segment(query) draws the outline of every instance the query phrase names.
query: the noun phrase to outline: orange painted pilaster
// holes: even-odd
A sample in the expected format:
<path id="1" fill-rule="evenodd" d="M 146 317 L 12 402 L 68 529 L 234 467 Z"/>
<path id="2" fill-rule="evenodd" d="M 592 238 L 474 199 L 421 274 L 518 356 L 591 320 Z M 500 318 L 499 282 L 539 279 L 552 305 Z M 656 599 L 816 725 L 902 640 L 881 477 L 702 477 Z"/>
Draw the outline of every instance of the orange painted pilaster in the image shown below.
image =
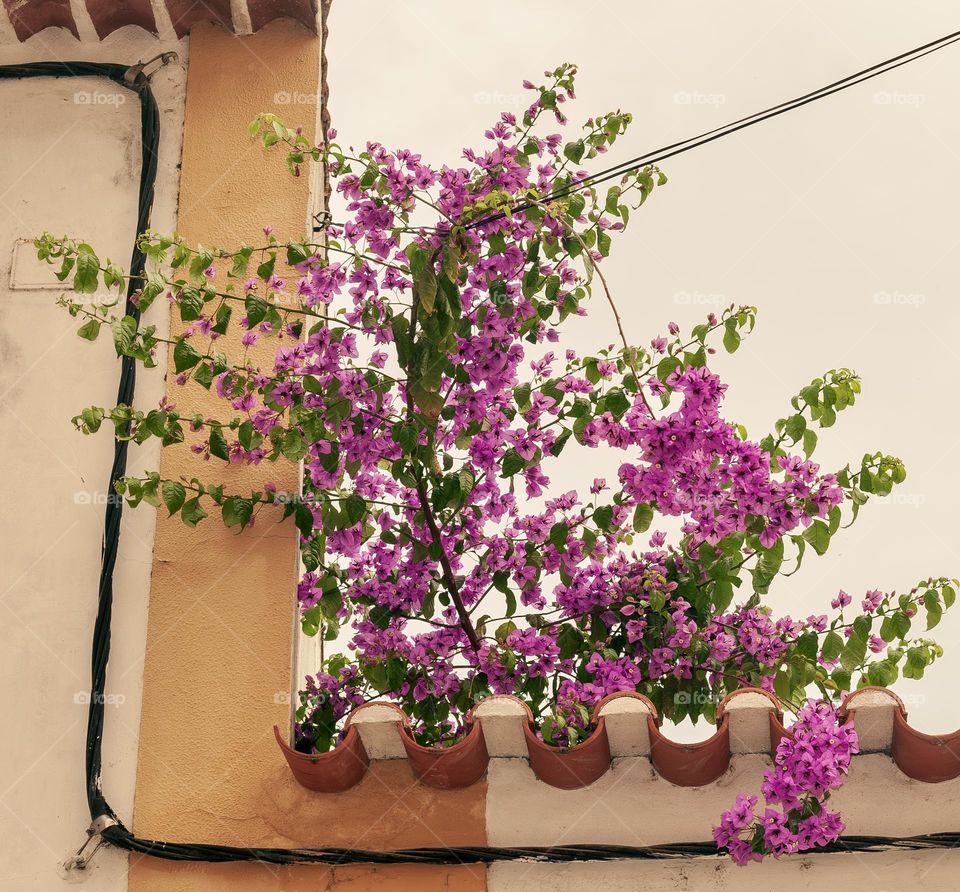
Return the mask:
<path id="1" fill-rule="evenodd" d="M 175 841 L 273 847 L 334 846 L 374 849 L 485 843 L 485 782 L 459 791 L 437 791 L 416 782 L 406 761 L 375 763 L 358 786 L 337 796 L 311 793 L 296 785 L 273 738 L 272 725 L 287 727 L 293 641 L 291 632 L 296 582 L 296 538 L 292 523 L 277 524 L 265 513 L 255 527 L 237 535 L 213 515 L 192 531 L 160 514 L 156 534 L 147 639 L 134 829 L 139 836 Z M 191 34 L 178 229 L 190 243 L 228 247 L 262 241 L 262 227 L 269 223 L 280 240 L 302 236 L 309 206 L 308 178 L 291 178 L 279 153 L 267 154 L 247 136 L 246 125 L 260 112 L 271 111 L 312 133 L 316 108 L 301 98 L 319 95 L 320 39 L 292 22 L 279 21 L 248 37 L 236 37 L 214 26 L 198 26 Z M 483 867 L 275 867 L 253 863 L 180 865 L 132 855 L 130 874 L 131 892 L 209 890 L 380 889 L 483 889 Z M 271 479 L 284 490 L 297 487 L 297 469 L 290 464 L 237 468 L 202 461 L 185 447 L 165 449 L 160 467 L 163 478 L 222 479 L 228 491 L 246 493 Z M 183 388 L 168 380 L 167 395 L 182 410 L 223 417 L 223 403 L 192 383 Z M 258 358 L 268 364 L 275 344 L 266 341 Z"/>

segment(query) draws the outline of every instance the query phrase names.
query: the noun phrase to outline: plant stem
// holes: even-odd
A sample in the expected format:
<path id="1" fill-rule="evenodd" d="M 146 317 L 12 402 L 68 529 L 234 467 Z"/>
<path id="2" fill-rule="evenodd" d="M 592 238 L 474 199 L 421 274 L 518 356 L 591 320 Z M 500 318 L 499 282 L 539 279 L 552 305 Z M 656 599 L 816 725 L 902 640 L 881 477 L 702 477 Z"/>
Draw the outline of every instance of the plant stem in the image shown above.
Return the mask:
<path id="1" fill-rule="evenodd" d="M 478 652 L 480 648 L 480 641 L 474 628 L 461 596 L 459 588 L 450 563 L 442 542 L 442 538 L 430 505 L 427 491 L 423 479 L 418 477 L 416 487 L 420 503 L 432 540 L 439 552 L 439 561 L 442 571 L 443 580 L 454 604 L 462 627 L 474 651 Z"/>

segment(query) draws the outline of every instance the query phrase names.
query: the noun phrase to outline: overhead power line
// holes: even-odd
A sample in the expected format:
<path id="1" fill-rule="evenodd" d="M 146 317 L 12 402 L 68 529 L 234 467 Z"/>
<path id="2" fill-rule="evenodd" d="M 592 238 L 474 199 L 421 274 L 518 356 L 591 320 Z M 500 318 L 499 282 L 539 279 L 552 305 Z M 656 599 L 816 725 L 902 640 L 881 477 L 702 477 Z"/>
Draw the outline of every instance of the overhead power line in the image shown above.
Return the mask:
<path id="1" fill-rule="evenodd" d="M 520 202 L 510 208 L 509 214 L 518 213 L 609 181 L 646 166 L 657 163 L 719 139 L 842 91 L 922 58 L 960 40 L 960 31 L 956 31 L 935 40 L 890 58 L 798 97 L 791 99 L 692 137 L 650 151 L 617 165 L 604 169 L 547 194 L 534 201 Z M 508 211 L 500 211 L 468 224 L 467 229 L 473 229 L 506 218 Z"/>

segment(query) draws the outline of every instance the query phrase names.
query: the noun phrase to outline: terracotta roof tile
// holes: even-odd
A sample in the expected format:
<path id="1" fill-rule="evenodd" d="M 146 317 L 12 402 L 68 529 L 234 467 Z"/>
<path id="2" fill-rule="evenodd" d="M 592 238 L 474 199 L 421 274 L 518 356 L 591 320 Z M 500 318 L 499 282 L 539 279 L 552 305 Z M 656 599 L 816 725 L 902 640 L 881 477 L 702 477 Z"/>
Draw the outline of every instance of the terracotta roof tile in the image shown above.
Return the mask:
<path id="1" fill-rule="evenodd" d="M 99 38 L 103 39 L 114 31 L 127 25 L 136 25 L 153 34 L 158 34 L 154 13 L 150 0 L 87 0 L 87 9 Z"/>
<path id="2" fill-rule="evenodd" d="M 18 40 L 23 41 L 45 29 L 55 27 L 64 28 L 79 37 L 69 0 L 2 0 L 1 13 L 8 17 Z M 102 39 L 119 28 L 130 24 L 157 35 L 157 25 L 151 0 L 85 0 L 85 4 L 98 36 Z M 163 0 L 177 36 L 181 37 L 188 33 L 191 27 L 200 22 L 214 22 L 232 30 L 231 0 Z M 292 18 L 311 31 L 316 32 L 317 0 L 245 0 L 252 30 L 256 31 L 275 19 Z"/>
<path id="3" fill-rule="evenodd" d="M 3 0 L 3 4 L 18 39 L 23 41 L 48 27 L 60 27 L 68 30 L 78 37 L 76 24 L 70 6 L 70 0 Z"/>
<path id="4" fill-rule="evenodd" d="M 222 24 L 229 30 L 232 26 L 230 0 L 184 0 L 166 0 L 166 6 L 169 13 L 174 30 L 178 37 L 182 37 L 187 34 L 192 26 L 201 22 L 210 22 Z"/>
<path id="5" fill-rule="evenodd" d="M 277 740 L 298 783 L 318 791 L 341 790 L 361 779 L 370 760 L 407 758 L 415 777 L 426 785 L 448 789 L 468 786 L 483 777 L 491 758 L 527 758 L 536 777 L 551 786 L 566 790 L 587 786 L 606 774 L 615 758 L 646 757 L 662 778 L 677 786 L 701 787 L 719 779 L 730 766 L 731 754 L 755 753 L 773 755 L 780 740 L 791 733 L 783 725 L 783 714 L 775 696 L 757 689 L 743 688 L 726 697 L 718 709 L 718 731 L 708 740 L 691 744 L 677 743 L 661 732 L 653 704 L 640 694 L 622 692 L 601 700 L 594 713 L 594 732 L 572 749 L 545 745 L 532 730 L 530 708 L 513 696 L 493 696 L 483 701 L 473 710 L 473 721 L 465 737 L 453 747 L 432 750 L 414 743 L 407 717 L 393 704 L 374 702 L 360 707 L 349 716 L 345 740 L 329 753 L 311 757 L 291 750 L 275 728 Z M 912 779 L 934 783 L 960 777 L 960 731 L 947 735 L 927 735 L 910 727 L 902 701 L 888 689 L 868 687 L 849 695 L 842 711 L 858 729 L 861 753 L 888 753 L 901 771 Z"/>

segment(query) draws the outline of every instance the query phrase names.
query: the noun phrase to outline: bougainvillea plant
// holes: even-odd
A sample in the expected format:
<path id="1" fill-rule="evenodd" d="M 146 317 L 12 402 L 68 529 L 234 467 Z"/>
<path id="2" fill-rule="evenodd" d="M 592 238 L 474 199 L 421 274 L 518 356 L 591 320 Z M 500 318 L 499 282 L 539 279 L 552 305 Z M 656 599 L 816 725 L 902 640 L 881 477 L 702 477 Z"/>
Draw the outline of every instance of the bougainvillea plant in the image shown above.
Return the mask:
<path id="1" fill-rule="evenodd" d="M 166 299 L 181 324 L 169 338 L 115 309 L 128 277 L 86 243 L 44 235 L 36 245 L 75 292 L 61 299 L 90 341 L 109 328 L 118 352 L 152 368 L 164 350 L 175 384 L 216 394 L 221 412 L 187 413 L 166 399 L 156 408 L 88 407 L 73 421 L 86 434 L 109 422 L 116 437 L 189 449 L 211 461 L 210 480 L 125 477 L 117 488 L 133 504 L 161 505 L 191 528 L 215 513 L 228 528 L 290 518 L 299 529 L 303 565 L 299 594 L 303 630 L 347 647 L 325 658 L 300 694 L 296 745 L 309 753 L 334 746 L 349 710 L 373 698 L 390 698 L 411 717 L 419 741 L 440 746 L 457 738 L 472 706 L 490 693 L 514 693 L 529 703 L 544 741 L 569 747 L 589 735 L 592 709 L 603 696 L 626 689 L 647 695 L 665 720 L 713 720 L 721 697 L 747 684 L 774 692 L 798 718 L 762 785 L 766 807 L 743 795 L 715 829 L 715 838 L 738 862 L 817 846 L 835 839 L 844 825 L 824 804 L 847 770 L 857 737 L 837 716 L 841 695 L 859 686 L 919 677 L 942 651 L 914 629 L 922 609 L 929 630 L 956 598 L 953 580 L 931 577 L 903 594 L 872 591 L 856 602 L 841 591 L 828 614 L 799 619 L 774 615 L 764 599 L 777 576 L 794 574 L 806 555 L 822 555 L 871 495 L 884 496 L 906 476 L 901 461 L 878 452 L 828 474 L 813 459 L 820 433 L 857 399 L 861 381 L 848 369 L 831 370 L 801 389 L 771 433 L 755 441 L 720 413 L 726 387 L 708 364 L 719 345 L 732 354 L 755 325 L 755 308 L 732 306 L 683 334 L 675 324 L 644 346 L 628 342 L 600 267 L 616 235 L 666 178 L 655 166 L 634 170 L 610 187 L 581 186 L 585 169 L 627 130 L 631 116 L 617 111 L 590 119 L 572 139 L 544 133 L 544 122 L 567 124 L 563 109 L 574 96 L 574 66 L 562 65 L 537 86 L 523 115 L 503 114 L 458 166 L 431 167 L 417 154 L 369 142 L 362 151 L 342 147 L 331 130 L 319 146 L 269 114 L 251 124 L 251 136 L 285 150 L 291 172 L 320 161 L 333 181 L 342 223 L 328 218 L 320 244 L 278 240 L 267 225 L 261 245 L 193 247 L 177 235 L 141 234 L 149 269 L 136 285 L 139 310 Z M 216 464 L 276 462 L 303 462 L 302 491 L 231 492 L 217 479 Z M 621 343 L 585 356 L 564 345 L 563 336 L 596 289 L 612 310 Z M 561 491 L 550 479 L 595 448 L 623 455 L 616 479 L 596 479 L 582 491 Z M 679 532 L 670 537 L 656 528 L 663 517 Z"/>

